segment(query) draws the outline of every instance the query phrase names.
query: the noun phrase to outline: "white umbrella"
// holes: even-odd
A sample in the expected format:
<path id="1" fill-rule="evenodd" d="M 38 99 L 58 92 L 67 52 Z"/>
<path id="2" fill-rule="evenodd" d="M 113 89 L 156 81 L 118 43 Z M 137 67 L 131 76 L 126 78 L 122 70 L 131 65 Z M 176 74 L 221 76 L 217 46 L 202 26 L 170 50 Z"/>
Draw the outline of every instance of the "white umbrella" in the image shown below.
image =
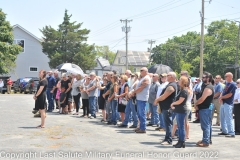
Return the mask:
<path id="1" fill-rule="evenodd" d="M 66 63 L 62 64 L 56 67 L 58 70 L 64 70 L 70 73 L 75 74 L 80 74 L 82 77 L 84 74 L 83 70 L 78 66 L 78 65 L 70 63 Z"/>

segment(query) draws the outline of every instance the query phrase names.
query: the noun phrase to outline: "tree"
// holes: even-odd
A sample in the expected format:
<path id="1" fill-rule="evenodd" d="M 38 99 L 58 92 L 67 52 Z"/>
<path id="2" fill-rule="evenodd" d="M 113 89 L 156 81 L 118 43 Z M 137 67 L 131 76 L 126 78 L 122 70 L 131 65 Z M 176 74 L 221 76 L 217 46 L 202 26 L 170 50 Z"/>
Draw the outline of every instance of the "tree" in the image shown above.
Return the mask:
<path id="1" fill-rule="evenodd" d="M 42 43 L 43 48 L 43 52 L 48 56 L 50 60 L 49 64 L 51 68 L 54 68 L 60 64 L 68 62 L 69 63 L 73 63 L 78 65 L 85 71 L 92 68 L 96 66 L 95 57 L 96 59 L 96 54 L 94 51 L 94 47 L 95 46 L 86 44 L 87 38 L 88 33 L 89 34 L 90 30 L 85 29 L 81 29 L 81 27 L 83 23 L 70 22 L 70 19 L 72 15 L 68 15 L 67 10 L 65 10 L 64 21 L 60 24 L 58 29 L 56 30 L 50 26 L 46 26 L 41 30 L 40 31 L 42 32 L 44 41 Z"/>
<path id="2" fill-rule="evenodd" d="M 97 57 L 102 57 L 108 60 L 110 64 L 112 64 L 116 55 L 115 53 L 109 50 L 109 46 L 95 46 L 95 50 L 97 55 Z"/>
<path id="3" fill-rule="evenodd" d="M 13 29 L 8 21 L 6 21 L 6 14 L 0 8 L 0 74 L 4 74 L 8 73 L 12 70 L 15 65 L 15 61 L 17 57 L 17 55 L 21 52 L 22 48 L 18 45 L 17 44 L 13 44 L 14 39 L 12 31 L 13 31 Z"/>

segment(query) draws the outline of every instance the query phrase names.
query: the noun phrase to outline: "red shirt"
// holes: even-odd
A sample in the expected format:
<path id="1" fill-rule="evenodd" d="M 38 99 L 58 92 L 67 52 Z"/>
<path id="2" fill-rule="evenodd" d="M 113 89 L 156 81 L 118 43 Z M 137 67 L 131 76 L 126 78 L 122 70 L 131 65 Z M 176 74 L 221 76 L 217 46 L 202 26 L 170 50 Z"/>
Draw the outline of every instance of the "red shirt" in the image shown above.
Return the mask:
<path id="1" fill-rule="evenodd" d="M 7 85 L 12 85 L 13 83 L 11 79 L 10 78 L 7 82 Z"/>

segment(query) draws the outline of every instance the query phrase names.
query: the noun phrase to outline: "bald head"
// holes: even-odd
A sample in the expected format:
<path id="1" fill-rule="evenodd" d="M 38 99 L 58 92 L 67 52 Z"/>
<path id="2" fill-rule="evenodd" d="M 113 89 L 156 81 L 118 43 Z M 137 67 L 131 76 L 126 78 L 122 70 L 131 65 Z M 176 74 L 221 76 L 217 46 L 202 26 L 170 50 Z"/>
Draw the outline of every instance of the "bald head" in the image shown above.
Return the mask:
<path id="1" fill-rule="evenodd" d="M 232 82 L 233 76 L 234 75 L 230 72 L 227 72 L 225 75 L 225 80 L 228 82 Z"/>
<path id="2" fill-rule="evenodd" d="M 131 70 L 127 70 L 126 69 L 125 74 L 129 79 L 131 75 Z"/>

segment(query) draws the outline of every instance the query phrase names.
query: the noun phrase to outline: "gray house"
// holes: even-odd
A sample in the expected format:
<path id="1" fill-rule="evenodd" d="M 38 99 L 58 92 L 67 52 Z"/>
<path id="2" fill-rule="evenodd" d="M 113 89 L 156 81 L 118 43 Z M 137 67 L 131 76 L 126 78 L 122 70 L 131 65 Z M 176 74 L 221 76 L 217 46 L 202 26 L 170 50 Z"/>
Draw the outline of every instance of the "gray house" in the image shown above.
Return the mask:
<path id="1" fill-rule="evenodd" d="M 42 51 L 42 49 L 41 40 L 19 25 L 14 25 L 13 27 L 14 43 L 19 44 L 23 49 L 21 53 L 17 56 L 16 62 L 16 66 L 13 71 L 8 74 L 11 76 L 12 80 L 17 80 L 18 78 L 31 77 L 38 77 L 38 72 L 43 69 L 47 71 L 50 70 L 49 63 L 48 65 L 49 60 L 47 56 Z"/>
<path id="2" fill-rule="evenodd" d="M 101 77 L 102 77 L 103 74 L 107 72 L 111 71 L 112 67 L 110 65 L 109 61 L 107 59 L 100 57 L 96 59 L 97 64 L 96 68 L 95 66 L 92 70 L 87 70 L 86 73 L 89 74 L 91 72 L 95 72 L 96 74 L 97 75 Z"/>

